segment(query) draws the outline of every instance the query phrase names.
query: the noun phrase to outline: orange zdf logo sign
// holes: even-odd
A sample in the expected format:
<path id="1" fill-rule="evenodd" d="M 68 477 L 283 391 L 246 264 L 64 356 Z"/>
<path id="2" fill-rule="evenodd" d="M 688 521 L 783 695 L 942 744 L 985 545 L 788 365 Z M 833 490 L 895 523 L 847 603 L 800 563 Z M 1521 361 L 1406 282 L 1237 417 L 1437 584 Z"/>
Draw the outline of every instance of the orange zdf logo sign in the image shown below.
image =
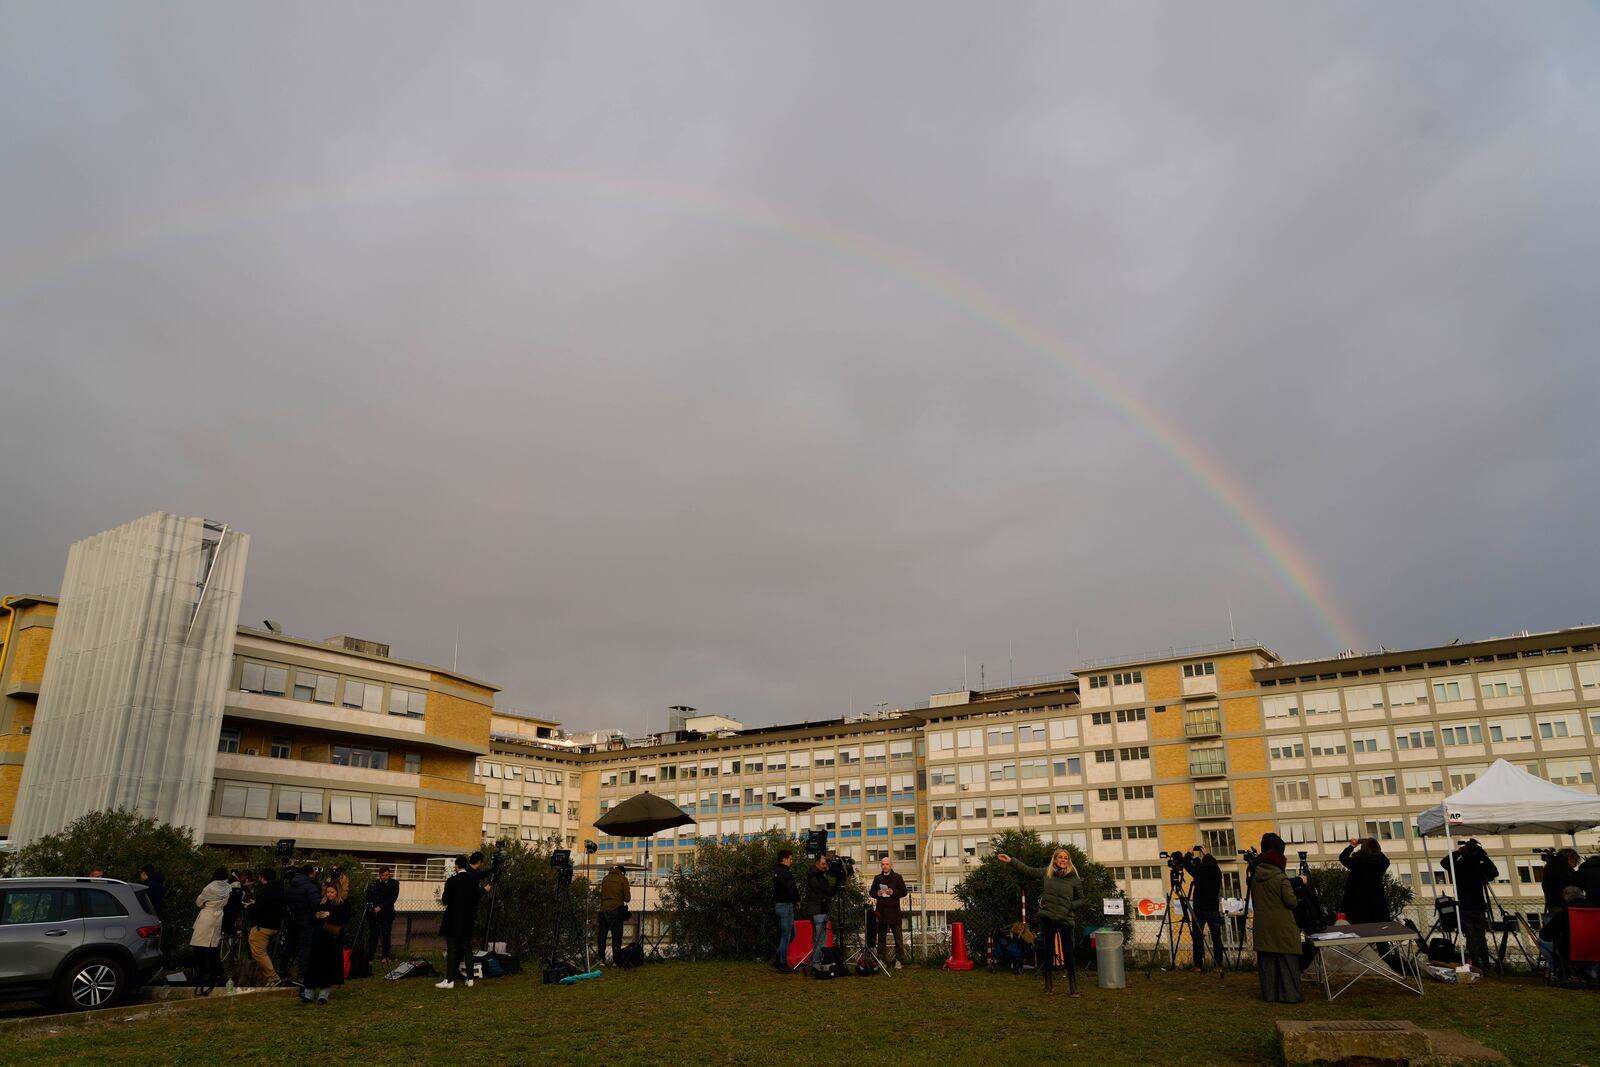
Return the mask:
<path id="1" fill-rule="evenodd" d="M 1166 906 L 1164 902 L 1146 898 L 1139 901 L 1138 906 L 1138 910 L 1141 915 L 1148 916 L 1158 915 L 1162 913 L 1166 910 Z"/>

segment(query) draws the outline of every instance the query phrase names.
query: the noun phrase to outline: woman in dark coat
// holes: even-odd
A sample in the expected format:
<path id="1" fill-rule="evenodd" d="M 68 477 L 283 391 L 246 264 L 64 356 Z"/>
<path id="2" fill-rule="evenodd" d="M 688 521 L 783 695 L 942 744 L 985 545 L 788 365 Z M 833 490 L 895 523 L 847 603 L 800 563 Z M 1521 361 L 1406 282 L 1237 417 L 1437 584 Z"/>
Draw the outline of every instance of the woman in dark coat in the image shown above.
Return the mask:
<path id="1" fill-rule="evenodd" d="M 1351 924 L 1388 922 L 1392 919 L 1384 886 L 1384 873 L 1390 865 L 1390 860 L 1382 851 L 1378 841 L 1370 837 L 1363 840 L 1352 838 L 1339 857 L 1341 864 L 1349 870 L 1340 911 Z"/>
<path id="2" fill-rule="evenodd" d="M 310 958 L 300 996 L 301 1003 L 327 1003 L 333 986 L 344 983 L 344 933 L 350 919 L 350 902 L 338 898 L 339 886 L 331 881 L 324 885 L 322 899 L 313 917 Z"/>

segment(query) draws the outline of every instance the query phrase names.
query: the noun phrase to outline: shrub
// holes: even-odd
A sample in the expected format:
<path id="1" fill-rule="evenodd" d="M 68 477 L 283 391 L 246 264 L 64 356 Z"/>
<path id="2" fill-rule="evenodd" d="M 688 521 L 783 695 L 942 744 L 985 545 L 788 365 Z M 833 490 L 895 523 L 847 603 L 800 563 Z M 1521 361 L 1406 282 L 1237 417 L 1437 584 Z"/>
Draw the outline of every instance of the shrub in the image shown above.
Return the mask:
<path id="1" fill-rule="evenodd" d="M 85 875 L 91 867 L 104 867 L 107 876 L 137 885 L 139 868 L 148 863 L 164 875 L 164 898 L 161 917 L 163 950 L 170 955 L 186 955 L 195 913 L 194 900 L 217 866 L 228 866 L 226 854 L 197 845 L 188 829 L 158 822 L 124 808 L 84 814 L 60 833 L 43 837 L 17 851 L 11 865 L 16 875 L 33 877 Z"/>
<path id="2" fill-rule="evenodd" d="M 1316 892 L 1330 923 L 1340 910 L 1348 875 L 1348 870 L 1336 862 L 1322 867 L 1313 868 L 1310 873 L 1311 883 Z M 1391 916 L 1398 920 L 1404 909 L 1414 901 L 1414 891 L 1398 879 L 1387 869 L 1383 876 L 1383 884 Z M 1294 873 L 1292 862 L 1290 873 Z"/>
<path id="3" fill-rule="evenodd" d="M 781 831 L 771 830 L 745 841 L 735 837 L 701 840 L 691 862 L 674 869 L 665 883 L 661 902 L 681 958 L 769 959 L 776 947 L 778 932 L 772 893 L 773 873 L 778 864 L 778 852 L 786 848 L 795 852 L 794 869 L 804 903 L 807 862 L 801 844 Z M 859 878 L 848 880 L 835 905 L 840 924 L 835 929 L 854 930 L 864 912 L 865 894 Z M 796 924 L 802 920 L 803 907 L 797 909 Z"/>
<path id="4" fill-rule="evenodd" d="M 503 842 L 504 862 L 492 892 L 479 909 L 477 935 L 480 940 L 485 936 L 493 907 L 493 940 L 506 942 L 507 951 L 521 958 L 530 968 L 534 960 L 548 959 L 555 927 L 556 874 L 549 861 L 551 851 L 560 845 L 555 837 L 532 844 L 516 841 Z M 597 883 L 580 875 L 573 878 L 568 890 L 569 900 L 568 923 L 562 933 L 562 944 L 567 950 L 580 945 L 599 903 Z M 486 871 L 493 861 L 486 856 Z"/>

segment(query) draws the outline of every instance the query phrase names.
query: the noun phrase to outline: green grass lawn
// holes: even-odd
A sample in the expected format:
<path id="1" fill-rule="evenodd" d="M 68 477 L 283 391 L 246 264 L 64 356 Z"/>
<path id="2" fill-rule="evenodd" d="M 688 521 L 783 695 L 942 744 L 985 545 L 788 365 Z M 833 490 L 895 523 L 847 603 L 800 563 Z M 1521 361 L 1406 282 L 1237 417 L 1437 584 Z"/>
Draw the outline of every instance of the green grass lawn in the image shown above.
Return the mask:
<path id="1" fill-rule="evenodd" d="M 960 1064 L 1080 1062 L 1094 1066 L 1159 1064 L 1275 1063 L 1274 1019 L 1405 1018 L 1423 1026 L 1455 1029 L 1505 1052 L 1514 1063 L 1553 1066 L 1600 1063 L 1600 995 L 1548 989 L 1529 979 L 1495 980 L 1461 988 L 1430 983 L 1423 998 L 1391 986 L 1357 987 L 1330 1006 L 1308 985 L 1306 1004 L 1271 1007 L 1258 1001 L 1255 975 L 1132 974 L 1124 990 L 1099 990 L 1089 974 L 1081 999 L 1067 999 L 1064 982 L 1047 998 L 1037 977 L 908 969 L 895 976 L 818 982 L 749 964 L 660 963 L 568 987 L 543 986 L 535 973 L 481 982 L 474 989 L 435 990 L 430 979 L 402 981 L 364 980 L 338 989 L 325 1007 L 302 1007 L 287 999 L 243 998 L 141 1021 L 8 1037 L 0 1059 L 9 1064 L 299 1063 L 376 1064 L 467 1062 L 641 1064 L 672 1067 L 785 1059 Z"/>

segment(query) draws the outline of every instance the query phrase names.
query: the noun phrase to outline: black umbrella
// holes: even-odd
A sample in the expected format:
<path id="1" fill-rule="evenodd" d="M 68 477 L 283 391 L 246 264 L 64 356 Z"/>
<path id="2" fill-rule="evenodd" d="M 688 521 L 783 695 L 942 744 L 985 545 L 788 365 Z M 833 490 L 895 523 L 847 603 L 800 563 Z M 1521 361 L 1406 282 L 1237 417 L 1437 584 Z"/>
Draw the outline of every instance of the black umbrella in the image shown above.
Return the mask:
<path id="1" fill-rule="evenodd" d="M 628 837 L 643 837 L 645 841 L 645 881 L 641 900 L 640 937 L 642 942 L 648 890 L 650 836 L 662 830 L 684 825 L 695 824 L 696 820 L 670 801 L 647 791 L 625 800 L 600 817 L 594 824 L 597 829 L 611 836 Z"/>

